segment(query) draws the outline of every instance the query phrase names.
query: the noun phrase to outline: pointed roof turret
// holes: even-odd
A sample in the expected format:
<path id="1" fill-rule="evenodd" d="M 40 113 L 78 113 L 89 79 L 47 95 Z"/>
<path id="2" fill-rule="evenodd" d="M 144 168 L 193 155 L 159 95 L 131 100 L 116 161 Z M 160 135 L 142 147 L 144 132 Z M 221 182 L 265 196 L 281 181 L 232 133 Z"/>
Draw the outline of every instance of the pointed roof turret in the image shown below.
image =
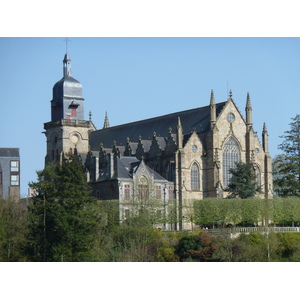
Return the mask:
<path id="1" fill-rule="evenodd" d="M 69 77 L 67 76 L 71 76 L 71 61 L 70 57 L 68 53 L 66 53 L 64 57 L 63 64 L 63 72 L 64 78 Z"/>
<path id="2" fill-rule="evenodd" d="M 51 117 L 52 121 L 63 119 L 67 119 L 71 113 L 71 109 L 76 108 L 76 115 L 71 118 L 79 120 L 84 120 L 84 100 L 82 97 L 82 86 L 80 82 L 71 76 L 71 62 L 70 57 L 68 53 L 66 53 L 63 60 L 63 78 L 56 82 L 52 89 L 53 95 L 51 102 Z"/>
<path id="3" fill-rule="evenodd" d="M 80 82 L 75 79 L 71 76 L 71 61 L 68 53 L 66 53 L 64 57 L 63 64 L 63 78 L 56 83 L 53 88 L 53 99 L 57 100 L 62 98 L 66 96 L 68 97 L 77 98 L 83 100 L 82 95 L 82 86 Z"/>
<path id="4" fill-rule="evenodd" d="M 103 129 L 111 127 L 110 126 L 107 112 L 106 110 L 105 118 L 104 122 Z"/>

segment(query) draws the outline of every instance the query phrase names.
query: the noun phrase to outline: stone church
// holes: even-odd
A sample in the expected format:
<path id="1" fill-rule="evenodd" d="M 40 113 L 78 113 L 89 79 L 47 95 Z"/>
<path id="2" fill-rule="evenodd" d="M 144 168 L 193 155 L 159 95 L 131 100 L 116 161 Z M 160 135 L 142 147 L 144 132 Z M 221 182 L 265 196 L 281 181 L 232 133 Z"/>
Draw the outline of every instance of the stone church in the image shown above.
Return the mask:
<path id="1" fill-rule="evenodd" d="M 261 143 L 253 128 L 251 100 L 248 92 L 245 101 L 245 118 L 239 111 L 230 92 L 226 101 L 216 103 L 213 90 L 208 96 L 207 105 L 200 107 L 121 125 L 110 126 L 106 112 L 103 128 L 97 130 L 89 113 L 89 120 L 84 120 L 84 100 L 82 96 L 82 84 L 71 76 L 71 61 L 67 52 L 63 61 L 63 78 L 53 85 L 53 97 L 51 101 L 51 121 L 44 124 L 47 145 L 46 164 L 52 161 L 62 161 L 67 153 L 74 153 L 86 167 L 86 176 L 92 187 L 96 197 L 103 200 L 119 199 L 119 218 L 123 220 L 151 207 L 154 215 L 162 220 L 162 226 L 166 229 L 180 229 L 187 228 L 192 212 L 193 200 L 209 197 L 227 197 L 225 190 L 230 180 L 230 169 L 239 161 L 252 163 L 258 183 L 263 189 L 259 197 L 272 197 L 272 164 L 268 149 L 268 132 L 264 123 Z"/>

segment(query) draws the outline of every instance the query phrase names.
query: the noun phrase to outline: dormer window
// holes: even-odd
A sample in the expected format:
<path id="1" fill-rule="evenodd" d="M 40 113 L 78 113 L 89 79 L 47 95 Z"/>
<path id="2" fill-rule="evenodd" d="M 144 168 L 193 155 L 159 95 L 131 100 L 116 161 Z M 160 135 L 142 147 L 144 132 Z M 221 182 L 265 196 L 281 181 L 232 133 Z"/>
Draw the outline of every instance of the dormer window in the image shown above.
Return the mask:
<path id="1" fill-rule="evenodd" d="M 69 108 L 76 108 L 81 105 L 79 104 L 74 100 L 73 100 L 69 106 Z"/>
<path id="2" fill-rule="evenodd" d="M 72 101 L 72 102 L 69 106 L 69 108 L 71 112 L 71 117 L 77 117 L 77 109 L 79 105 L 76 101 Z"/>

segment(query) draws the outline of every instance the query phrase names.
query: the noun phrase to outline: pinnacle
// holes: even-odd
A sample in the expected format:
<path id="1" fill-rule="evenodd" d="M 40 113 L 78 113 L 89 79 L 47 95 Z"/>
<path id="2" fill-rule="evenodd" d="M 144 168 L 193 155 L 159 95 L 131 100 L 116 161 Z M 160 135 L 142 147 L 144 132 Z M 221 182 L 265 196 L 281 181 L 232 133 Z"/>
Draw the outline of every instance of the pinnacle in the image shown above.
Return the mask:
<path id="1" fill-rule="evenodd" d="M 106 110 L 105 118 L 104 122 L 103 129 L 110 127 L 108 116 L 107 112 Z"/>
<path id="2" fill-rule="evenodd" d="M 181 120 L 179 116 L 178 117 L 178 123 L 177 127 L 181 127 L 180 128 L 182 127 L 181 122 Z"/>
<path id="3" fill-rule="evenodd" d="M 263 128 L 263 132 L 266 132 L 267 130 L 266 123 L 264 121 Z"/>
<path id="4" fill-rule="evenodd" d="M 214 105 L 215 103 L 214 91 L 212 89 L 211 91 L 210 104 L 210 105 Z"/>
<path id="5" fill-rule="evenodd" d="M 246 106 L 247 108 L 251 108 L 251 102 L 249 92 L 247 94 Z"/>

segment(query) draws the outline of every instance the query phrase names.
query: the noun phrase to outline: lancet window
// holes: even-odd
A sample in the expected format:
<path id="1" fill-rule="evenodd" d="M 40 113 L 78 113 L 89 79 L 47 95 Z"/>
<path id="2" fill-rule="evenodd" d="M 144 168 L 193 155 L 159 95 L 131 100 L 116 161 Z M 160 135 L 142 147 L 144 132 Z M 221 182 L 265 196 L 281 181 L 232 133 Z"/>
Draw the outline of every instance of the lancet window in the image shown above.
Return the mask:
<path id="1" fill-rule="evenodd" d="M 241 156 L 240 153 L 240 148 L 235 138 L 231 137 L 230 137 L 224 146 L 223 153 L 223 184 L 226 188 L 228 186 L 231 176 L 230 169 L 235 168 L 235 163 L 239 161 Z"/>
<path id="2" fill-rule="evenodd" d="M 257 186 L 260 187 L 261 185 L 261 172 L 258 166 L 255 171 L 256 179 Z"/>
<path id="3" fill-rule="evenodd" d="M 191 171 L 191 189 L 194 190 L 199 190 L 200 186 L 199 181 L 199 168 L 197 164 L 198 163 L 194 163 L 192 166 Z"/>

